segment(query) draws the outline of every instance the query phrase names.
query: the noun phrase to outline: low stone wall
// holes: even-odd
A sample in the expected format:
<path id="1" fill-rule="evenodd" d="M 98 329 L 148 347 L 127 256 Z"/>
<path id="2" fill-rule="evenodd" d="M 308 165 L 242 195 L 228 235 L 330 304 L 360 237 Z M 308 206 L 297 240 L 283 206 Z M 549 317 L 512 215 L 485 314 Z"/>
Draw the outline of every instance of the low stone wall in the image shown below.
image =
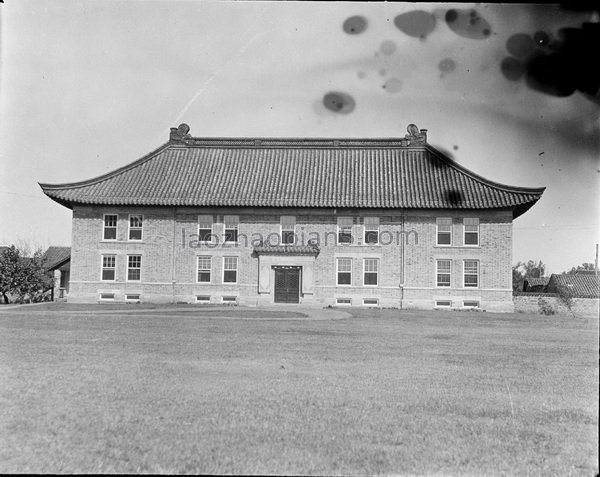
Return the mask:
<path id="1" fill-rule="evenodd" d="M 515 308 L 515 312 L 536 313 L 540 313 L 540 305 L 549 307 L 558 314 L 570 314 L 592 316 L 598 316 L 600 312 L 600 300 L 596 298 L 573 298 L 571 310 L 569 310 L 563 301 L 559 299 L 556 294 L 544 293 L 520 293 L 513 296 Z"/>

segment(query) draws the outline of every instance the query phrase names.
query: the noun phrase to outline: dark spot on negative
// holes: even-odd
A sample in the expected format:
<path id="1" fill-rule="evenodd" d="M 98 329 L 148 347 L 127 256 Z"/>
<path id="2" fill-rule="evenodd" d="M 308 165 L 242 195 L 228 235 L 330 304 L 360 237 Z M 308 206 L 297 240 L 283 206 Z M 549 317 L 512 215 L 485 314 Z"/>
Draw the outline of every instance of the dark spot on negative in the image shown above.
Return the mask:
<path id="1" fill-rule="evenodd" d="M 546 32 L 542 31 L 537 31 L 536 33 L 535 31 L 533 38 L 535 43 L 540 46 L 545 46 L 549 43 L 550 39 L 550 37 Z"/>
<path id="2" fill-rule="evenodd" d="M 347 114 L 353 111 L 355 107 L 355 102 L 353 98 L 349 95 L 345 93 L 339 92 L 328 92 L 323 98 L 323 103 L 326 108 L 332 111 L 343 114 Z"/>
<path id="3" fill-rule="evenodd" d="M 443 73 L 450 73 L 454 71 L 456 67 L 456 63 L 452 59 L 448 58 L 444 58 L 438 65 L 438 69 Z"/>
<path id="4" fill-rule="evenodd" d="M 346 33 L 351 34 L 357 34 L 361 33 L 366 30 L 367 26 L 367 21 L 365 17 L 361 16 L 352 16 L 345 20 L 343 24 L 343 29 Z"/>
<path id="5" fill-rule="evenodd" d="M 450 204 L 455 205 L 459 204 L 463 202 L 463 196 L 461 192 L 455 189 L 451 189 L 446 192 L 446 199 Z"/>
<path id="6" fill-rule="evenodd" d="M 492 30 L 490 24 L 474 10 L 463 10 L 451 9 L 446 12 L 445 19 L 450 29 L 456 34 L 465 38 L 474 39 L 484 39 L 490 36 Z"/>
<path id="7" fill-rule="evenodd" d="M 505 78 L 511 81 L 517 81 L 524 75 L 525 71 L 525 65 L 519 60 L 515 58 L 511 57 L 507 57 L 502 60 L 501 65 L 500 64 L 501 71 Z"/>
<path id="8" fill-rule="evenodd" d="M 512 35 L 507 41 L 506 44 L 506 48 L 509 53 L 514 56 L 518 58 L 525 58 L 534 50 L 535 46 L 534 40 L 533 40 L 530 35 L 520 33 Z"/>
<path id="9" fill-rule="evenodd" d="M 419 10 L 409 12 L 398 15 L 394 18 L 394 23 L 397 28 L 404 33 L 412 37 L 424 39 L 435 29 L 436 23 L 436 19 L 434 15 L 425 11 Z"/>

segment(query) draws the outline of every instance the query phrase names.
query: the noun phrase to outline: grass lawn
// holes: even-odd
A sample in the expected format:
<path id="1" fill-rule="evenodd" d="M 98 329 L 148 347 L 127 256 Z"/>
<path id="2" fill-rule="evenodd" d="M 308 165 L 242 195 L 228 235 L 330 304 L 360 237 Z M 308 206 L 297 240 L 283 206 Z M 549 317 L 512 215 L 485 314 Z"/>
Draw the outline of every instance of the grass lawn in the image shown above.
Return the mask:
<path id="1" fill-rule="evenodd" d="M 352 310 L 347 318 L 327 319 L 331 310 L 278 309 L 121 306 L 52 304 L 0 310 L 0 473 L 122 473 L 293 474 L 525 475 L 592 476 L 598 472 L 598 319 L 538 315 L 382 310 Z"/>

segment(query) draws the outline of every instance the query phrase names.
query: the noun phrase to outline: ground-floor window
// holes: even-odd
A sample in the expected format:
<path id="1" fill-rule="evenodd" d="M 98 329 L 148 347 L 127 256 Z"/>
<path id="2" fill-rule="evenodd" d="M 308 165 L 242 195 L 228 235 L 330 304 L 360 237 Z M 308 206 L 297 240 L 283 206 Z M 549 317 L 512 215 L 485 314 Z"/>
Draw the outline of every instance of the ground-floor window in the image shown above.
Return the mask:
<path id="1" fill-rule="evenodd" d="M 141 281 L 141 273 L 142 255 L 128 255 L 127 278 L 128 281 Z"/>
<path id="2" fill-rule="evenodd" d="M 104 281 L 115 281 L 116 261 L 116 255 L 102 255 L 102 270 L 101 279 Z"/>
<path id="3" fill-rule="evenodd" d="M 364 259 L 364 282 L 363 280 L 364 285 L 369 285 L 374 286 L 378 285 L 378 265 L 379 259 Z"/>
<path id="4" fill-rule="evenodd" d="M 197 281 L 203 283 L 211 283 L 211 278 L 212 258 L 209 256 L 199 256 L 198 258 Z"/>
<path id="5" fill-rule="evenodd" d="M 348 258 L 337 258 L 337 285 L 351 285 L 352 281 L 352 259 Z"/>
<path id="6" fill-rule="evenodd" d="M 451 260 L 437 260 L 437 264 L 436 277 L 437 275 L 436 284 L 439 287 L 450 287 L 451 283 Z"/>
<path id="7" fill-rule="evenodd" d="M 224 257 L 224 262 L 223 283 L 237 283 L 238 259 L 237 257 Z"/>
<path id="8" fill-rule="evenodd" d="M 478 287 L 479 263 L 479 261 L 475 260 L 464 260 L 464 287 Z"/>

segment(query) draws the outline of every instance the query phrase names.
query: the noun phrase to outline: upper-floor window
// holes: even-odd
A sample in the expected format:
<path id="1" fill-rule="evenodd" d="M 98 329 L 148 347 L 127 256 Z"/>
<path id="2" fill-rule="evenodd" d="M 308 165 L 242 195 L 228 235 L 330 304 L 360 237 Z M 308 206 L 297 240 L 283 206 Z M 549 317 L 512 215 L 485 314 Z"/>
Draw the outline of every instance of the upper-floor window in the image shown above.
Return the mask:
<path id="1" fill-rule="evenodd" d="M 238 257 L 224 257 L 224 261 L 223 282 L 226 283 L 237 283 Z"/>
<path id="2" fill-rule="evenodd" d="M 338 244 L 351 244 L 353 241 L 352 235 L 353 219 L 352 217 L 338 217 Z"/>
<path id="3" fill-rule="evenodd" d="M 225 227 L 224 242 L 238 242 L 238 234 L 239 216 L 235 215 L 225 215 L 224 218 Z"/>
<path id="4" fill-rule="evenodd" d="M 348 258 L 337 258 L 337 285 L 351 285 L 352 281 L 352 259 Z"/>
<path id="5" fill-rule="evenodd" d="M 103 240 L 116 240 L 117 236 L 117 226 L 118 216 L 115 214 L 104 214 Z"/>
<path id="6" fill-rule="evenodd" d="M 479 260 L 464 260 L 464 287 L 475 287 L 475 288 L 479 286 L 479 282 L 478 278 L 479 274 Z"/>
<path id="7" fill-rule="evenodd" d="M 296 220 L 295 216 L 281 216 L 281 244 L 286 245 L 293 245 L 295 242 L 295 228 Z"/>
<path id="8" fill-rule="evenodd" d="M 200 237 L 197 239 L 201 242 L 212 242 L 213 236 L 213 215 L 198 215 L 198 236 Z"/>
<path id="9" fill-rule="evenodd" d="M 479 245 L 479 218 L 463 218 L 464 234 L 464 245 Z"/>
<path id="10" fill-rule="evenodd" d="M 128 255 L 127 276 L 127 281 L 141 281 L 141 277 L 142 255 Z"/>
<path id="11" fill-rule="evenodd" d="M 106 281 L 115 281 L 116 259 L 116 255 L 102 255 L 102 263 L 101 280 Z"/>
<path id="12" fill-rule="evenodd" d="M 142 240 L 142 235 L 143 215 L 129 215 L 129 240 Z"/>
<path id="13" fill-rule="evenodd" d="M 212 258 L 209 256 L 199 256 L 198 258 L 197 281 L 201 283 L 211 283 L 211 278 Z"/>
<path id="14" fill-rule="evenodd" d="M 364 217 L 364 243 L 373 245 L 374 244 L 378 244 L 379 240 L 379 217 Z"/>
<path id="15" fill-rule="evenodd" d="M 451 260 L 444 259 L 442 260 L 436 260 L 436 285 L 439 287 L 451 287 Z"/>
<path id="16" fill-rule="evenodd" d="M 437 218 L 436 222 L 437 234 L 437 238 L 436 245 L 451 245 L 452 241 L 452 218 Z"/>
<path id="17" fill-rule="evenodd" d="M 378 267 L 379 259 L 364 259 L 364 282 L 363 280 L 364 285 L 378 285 Z"/>

